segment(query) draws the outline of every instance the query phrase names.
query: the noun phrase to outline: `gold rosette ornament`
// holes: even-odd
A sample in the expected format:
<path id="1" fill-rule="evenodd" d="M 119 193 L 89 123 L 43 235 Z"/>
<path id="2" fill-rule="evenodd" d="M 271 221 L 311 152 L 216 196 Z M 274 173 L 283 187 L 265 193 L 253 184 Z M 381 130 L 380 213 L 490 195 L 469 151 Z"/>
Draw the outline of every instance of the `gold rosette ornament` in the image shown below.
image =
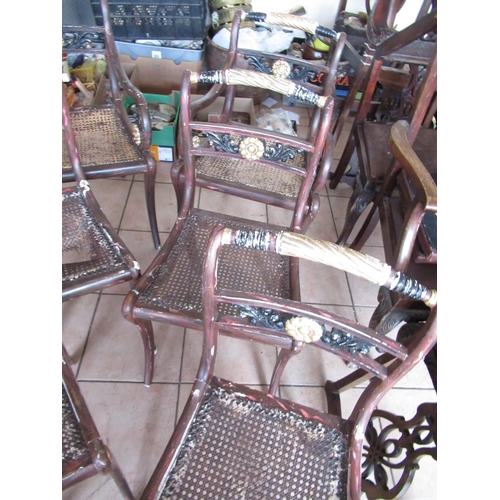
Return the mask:
<path id="1" fill-rule="evenodd" d="M 200 137 L 198 135 L 194 135 L 192 138 L 192 143 L 193 147 L 198 148 L 200 145 Z"/>
<path id="2" fill-rule="evenodd" d="M 284 326 L 287 334 L 297 341 L 308 343 L 316 341 L 320 339 L 323 333 L 322 327 L 318 323 L 311 319 L 302 317 L 296 317 L 288 320 Z"/>
<path id="3" fill-rule="evenodd" d="M 275 62 L 272 67 L 272 72 L 274 76 L 282 78 L 287 78 L 290 73 L 291 69 L 289 63 L 282 59 L 276 61 Z"/>
<path id="4" fill-rule="evenodd" d="M 239 150 L 241 154 L 245 159 L 250 160 L 257 160 L 263 156 L 265 148 L 262 141 L 256 138 L 248 137 L 243 139 L 239 145 Z"/>

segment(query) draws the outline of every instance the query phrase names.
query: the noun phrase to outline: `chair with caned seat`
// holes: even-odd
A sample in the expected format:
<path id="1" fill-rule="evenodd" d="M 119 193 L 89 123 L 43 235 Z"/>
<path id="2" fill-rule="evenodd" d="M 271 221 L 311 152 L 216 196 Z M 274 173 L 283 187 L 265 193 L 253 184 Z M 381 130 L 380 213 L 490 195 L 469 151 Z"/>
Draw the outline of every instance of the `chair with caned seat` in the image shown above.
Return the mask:
<path id="1" fill-rule="evenodd" d="M 63 135 L 77 186 L 62 189 L 62 300 L 65 301 L 124 282 L 133 282 L 140 274 L 140 266 L 126 245 L 112 226 L 94 196 L 81 165 L 64 86 L 62 92 L 62 113 Z"/>
<path id="2" fill-rule="evenodd" d="M 63 490 L 98 474 L 110 474 L 124 499 L 133 500 L 134 496 L 115 458 L 102 439 L 94 422 L 81 392 L 70 364 L 70 358 L 63 344 L 62 351 L 62 486 Z"/>
<path id="3" fill-rule="evenodd" d="M 345 35 L 339 35 L 313 21 L 292 15 L 281 14 L 247 13 L 238 9 L 232 23 L 230 47 L 222 71 L 240 69 L 243 65 L 264 76 L 273 75 L 282 78 L 291 85 L 296 84 L 321 96 L 335 96 L 335 82 L 339 63 L 344 49 Z M 297 176 L 286 171 L 280 172 L 276 169 L 272 176 L 255 162 L 235 161 L 221 155 L 206 154 L 196 157 L 197 168 L 196 185 L 226 193 L 257 200 L 272 205 L 293 210 L 300 193 L 300 181 Z M 296 27 L 313 34 L 324 35 L 330 44 L 330 49 L 327 64 L 321 65 L 295 57 L 286 55 L 238 48 L 239 29 L 243 20 L 260 21 L 271 25 Z M 218 123 L 231 124 L 234 120 L 233 113 L 234 101 L 238 87 L 253 88 L 246 85 L 227 85 L 220 81 L 208 82 L 213 84 L 205 96 L 192 102 L 191 115 L 194 119 L 205 109 L 212 104 L 219 95 L 226 94 Z M 314 167 L 315 175 L 308 202 L 308 215 L 305 221 L 304 230 L 313 219 L 319 208 L 319 194 L 324 187 L 328 178 L 328 165 L 322 163 Z M 182 156 L 182 134 L 178 139 L 180 155 L 178 160 L 172 165 L 171 176 L 180 208 L 187 159 Z M 313 115 L 307 139 L 308 143 L 315 143 L 321 123 L 322 109 L 312 104 Z M 292 161 L 298 170 L 310 170 L 309 160 L 300 152 Z M 281 152 L 276 147 L 275 158 L 281 155 L 279 161 L 291 164 L 292 158 L 287 158 L 287 151 Z M 254 87 L 264 92 L 268 90 L 261 87 Z M 269 148 L 273 146 L 268 138 Z"/>
<path id="4" fill-rule="evenodd" d="M 68 92 L 73 90 L 75 83 L 85 94 L 84 78 L 80 81 L 77 71 L 82 70 L 93 75 L 97 89 L 91 102 L 84 101 L 71 107 L 71 120 L 80 156 L 80 160 L 87 179 L 144 174 L 144 184 L 146 207 L 154 244 L 156 248 L 160 247 L 155 201 L 155 187 L 157 163 L 150 149 L 152 134 L 150 118 L 147 103 L 142 93 L 132 84 L 120 62 L 113 35 L 109 11 L 108 0 L 101 0 L 100 7 L 102 11 L 103 25 L 62 26 L 62 48 L 64 67 L 63 76 L 67 82 Z M 75 180 L 69 154 L 63 137 L 62 156 L 62 182 L 71 182 Z M 138 117 L 133 124 L 124 105 L 128 99 L 128 105 L 134 104 Z"/>
<path id="5" fill-rule="evenodd" d="M 284 227 L 296 232 L 304 232 L 317 208 L 319 200 L 312 191 L 320 157 L 328 135 L 333 112 L 333 97 L 321 96 L 285 79 L 246 70 L 226 70 L 217 74 L 185 72 L 181 88 L 181 129 L 183 149 L 184 177 L 177 220 L 167 240 L 156 257 L 126 297 L 123 306 L 123 316 L 137 326 L 143 340 L 145 351 L 145 384 L 149 385 L 152 381 L 155 349 L 152 320 L 202 330 L 202 305 L 201 278 L 205 253 L 210 230 L 221 221 L 234 229 L 277 228 L 258 220 L 245 219 L 194 208 L 196 182 L 200 180 L 205 158 L 215 158 L 228 169 L 237 171 L 242 180 L 238 188 L 231 191 L 234 196 L 266 203 L 274 203 L 293 212 L 289 225 Z M 266 88 L 310 102 L 321 109 L 317 136 L 304 139 L 240 123 L 217 123 L 197 121 L 191 113 L 191 84 L 200 81 L 212 81 L 220 77 L 225 85 L 246 85 Z M 276 255 L 260 254 L 240 248 L 229 249 L 221 264 L 225 268 L 224 279 L 243 290 L 247 289 L 271 293 L 278 297 L 299 298 L 298 267 L 290 259 Z M 272 200 L 266 194 L 269 185 L 278 185 L 280 192 Z M 206 180 L 208 189 L 219 189 Z M 250 184 L 248 177 L 254 175 L 254 183 Z M 207 171 L 203 169 L 203 175 L 208 178 Z M 290 341 L 284 347 L 292 347 Z"/>
<path id="6" fill-rule="evenodd" d="M 357 500 L 361 498 L 361 461 L 365 430 L 376 406 L 393 386 L 421 362 L 437 340 L 437 293 L 415 284 L 408 288 L 409 279 L 403 275 L 397 275 L 389 266 L 372 258 L 329 242 L 316 240 L 298 233 L 259 230 L 248 232 L 217 225 L 212 231 L 206 256 L 203 278 L 203 319 L 204 343 L 198 371 L 185 407 L 167 446 L 142 496 L 142 500 L 165 499 L 249 498 L 262 499 L 268 498 L 288 500 L 292 498 Z M 351 320 L 321 308 L 263 293 L 253 293 L 228 286 L 221 263 L 225 248 L 243 248 L 264 254 L 274 254 L 313 261 L 338 268 L 419 298 L 431 306 L 431 313 L 422 329 L 410 344 L 403 345 Z M 231 332 L 235 337 L 252 338 L 262 342 L 280 345 L 288 338 L 357 365 L 374 377 L 367 386 L 356 391 L 358 398 L 350 415 L 343 415 L 339 404 L 337 414 L 327 413 L 274 395 L 247 387 L 216 376 L 218 335 L 224 331 Z M 388 368 L 354 347 L 362 343 L 390 354 L 397 359 Z"/>

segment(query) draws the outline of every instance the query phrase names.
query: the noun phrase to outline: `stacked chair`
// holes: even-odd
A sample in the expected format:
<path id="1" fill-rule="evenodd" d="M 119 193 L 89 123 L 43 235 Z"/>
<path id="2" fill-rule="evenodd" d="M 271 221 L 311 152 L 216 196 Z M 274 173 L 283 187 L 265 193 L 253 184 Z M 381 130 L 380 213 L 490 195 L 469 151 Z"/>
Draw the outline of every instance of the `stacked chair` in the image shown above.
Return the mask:
<path id="1" fill-rule="evenodd" d="M 173 434 L 143 495 L 142 499 L 185 498 L 300 498 L 361 499 L 361 466 L 364 436 L 373 411 L 392 386 L 419 364 L 437 341 L 437 295 L 377 260 L 334 244 L 287 231 L 276 232 L 267 230 L 247 231 L 216 225 L 211 233 L 203 274 L 203 350 L 197 375 L 187 402 Z M 310 260 L 339 268 L 424 301 L 431 309 L 427 321 L 406 346 L 368 328 L 328 311 L 293 300 L 232 288 L 224 278 L 223 254 L 226 247 L 252 249 L 261 254 L 272 254 Z M 298 343 L 305 343 L 346 361 L 356 363 L 372 380 L 361 390 L 351 415 L 342 417 L 340 398 L 334 414 L 309 408 L 274 395 L 271 386 L 267 394 L 215 376 L 218 335 L 228 331 L 234 336 L 281 346 L 291 338 Z M 368 345 L 390 355 L 394 360 L 387 367 L 358 350 L 360 344 Z"/>
<path id="2" fill-rule="evenodd" d="M 135 280 L 140 274 L 140 268 L 134 257 L 112 227 L 95 198 L 81 166 L 64 85 L 62 91 L 63 135 L 77 186 L 62 189 L 62 298 L 63 302 L 125 282 Z M 62 368 L 62 485 L 64 489 L 99 473 L 111 475 L 124 498 L 133 499 L 132 493 L 114 457 L 100 436 L 71 369 L 71 360 L 63 345 Z"/>
<path id="3" fill-rule="evenodd" d="M 73 129 L 79 151 L 81 164 L 87 179 L 104 178 L 137 174 L 144 174 L 145 200 L 155 249 L 160 247 L 155 200 L 156 161 L 150 150 L 152 133 L 149 111 L 143 94 L 132 84 L 120 62 L 111 26 L 108 0 L 101 0 L 100 4 L 102 12 L 103 26 L 74 25 L 62 27 L 63 55 L 67 58 L 72 56 L 69 70 L 79 69 L 87 58 L 96 58 L 105 63 L 105 73 L 101 76 L 100 87 L 96 93 L 100 98 L 89 105 L 79 106 L 70 110 Z M 62 148 L 62 182 L 70 182 L 76 180 L 63 137 Z M 137 123 L 133 125 L 129 119 L 125 103 L 128 107 L 134 104 L 138 115 Z"/>
<path id="4" fill-rule="evenodd" d="M 181 83 L 178 155 L 170 171 L 177 198 L 178 217 L 166 241 L 160 247 L 154 199 L 156 164 L 150 152 L 151 131 L 148 110 L 142 94 L 130 83 L 119 63 L 110 26 L 108 0 L 101 0 L 104 22 L 82 45 L 88 50 L 106 50 L 110 95 L 105 105 L 71 110 L 63 86 L 63 181 L 74 181 L 76 186 L 63 189 L 63 301 L 127 281 L 132 286 L 122 305 L 123 316 L 138 328 L 144 350 L 144 385 L 152 385 L 156 350 L 153 324 L 159 322 L 198 330 L 203 345 L 198 370 L 185 407 L 141 499 L 267 498 L 360 499 L 363 491 L 375 499 L 388 485 L 373 485 L 365 478 L 363 445 L 374 435 L 373 420 L 382 399 L 395 385 L 437 349 L 437 285 L 410 262 L 422 263 L 414 256 L 434 265 L 425 242 L 426 214 L 437 212 L 437 195 L 412 147 L 418 126 L 401 121 L 391 128 L 388 142 L 395 157 L 374 198 L 374 208 L 364 228 L 368 233 L 378 214 L 384 227 L 395 220 L 385 209 L 396 202 L 404 222 L 413 226 L 384 229 L 387 264 L 340 244 L 316 239 L 304 235 L 320 209 L 320 192 L 326 185 L 339 135 L 362 91 L 355 129 L 366 116 L 372 88 L 383 71 L 371 53 L 360 55 L 344 36 L 297 16 L 237 11 L 232 24 L 231 43 L 226 63 L 220 71 L 185 72 Z M 124 498 L 134 497 L 112 454 L 100 437 L 71 370 L 69 357 L 63 345 L 63 489 L 99 472 L 110 473 Z M 88 179 L 144 172 L 148 215 L 157 255 L 143 273 L 132 254 L 106 218 L 92 192 Z M 300 300 L 301 260 L 336 268 L 380 286 L 382 301 L 368 326 Z M 234 98 L 241 87 L 259 89 L 307 103 L 313 110 L 309 135 L 304 139 L 236 121 L 233 116 Z M 291 357 L 299 355 L 306 348 L 322 353 L 356 369 L 347 377 L 325 382 L 327 409 L 308 407 L 278 395 L 283 373 Z M 329 40 L 330 49 L 324 66 L 289 56 L 238 49 L 239 28 L 244 20 L 293 27 Z M 280 351 L 266 390 L 254 389 L 217 376 L 219 335 L 274 346 Z M 282 226 L 195 208 L 198 191 L 208 190 L 285 209 L 291 214 L 289 224 Z M 355 72 L 346 99 L 336 96 L 335 83 L 342 60 Z M 94 120 L 102 123 L 104 113 L 118 123 L 121 140 L 108 146 Z M 67 27 L 62 30 L 67 49 L 81 50 L 80 38 L 87 27 Z M 421 97 L 429 109 L 435 77 L 435 59 L 431 56 Z M 223 95 L 224 105 L 218 122 L 198 120 L 201 112 Z M 139 129 L 134 131 L 122 101 L 126 94 L 134 100 L 140 116 Z M 357 385 L 356 402 L 348 414 L 342 410 L 341 394 Z M 409 325 L 396 340 L 386 335 L 395 322 Z M 193 87 L 199 83 L 211 85 L 205 97 L 194 99 Z M 414 467 L 405 482 L 394 489 L 398 495 L 410 485 Z M 130 150 L 135 158 L 108 158 Z M 333 179 L 340 179 L 346 171 L 341 164 Z M 427 30 L 433 21 L 425 16 L 422 26 Z M 101 136 L 100 150 L 91 142 Z M 241 69 L 242 60 L 252 69 Z"/>
<path id="5" fill-rule="evenodd" d="M 183 180 L 177 220 L 165 244 L 125 299 L 123 307 L 124 316 L 139 328 L 145 347 L 145 385 L 151 384 L 155 348 L 152 321 L 159 321 L 202 330 L 202 300 L 201 278 L 205 253 L 211 228 L 218 223 L 225 223 L 236 229 L 273 228 L 259 221 L 235 218 L 194 208 L 195 191 L 200 168 L 208 168 L 213 159 L 225 163 L 229 176 L 233 168 L 240 172 L 239 185 L 230 191 L 233 196 L 274 204 L 289 209 L 292 213 L 289 230 L 299 233 L 305 231 L 316 209 L 312 191 L 316 177 L 320 160 L 330 128 L 333 110 L 333 98 L 319 95 L 283 78 L 245 70 L 227 70 L 197 74 L 186 70 L 181 87 L 181 128 L 183 151 L 178 162 L 182 164 Z M 316 134 L 304 139 L 235 122 L 217 123 L 196 121 L 191 108 L 191 85 L 199 81 L 215 84 L 256 86 L 305 100 L 321 109 Z M 221 262 L 229 284 L 256 292 L 271 292 L 278 297 L 299 299 L 298 266 L 290 259 L 276 255 L 263 257 L 245 249 L 232 249 Z M 272 196 L 267 194 L 271 185 L 280 190 Z M 218 185 L 202 184 L 201 188 L 218 189 Z"/>

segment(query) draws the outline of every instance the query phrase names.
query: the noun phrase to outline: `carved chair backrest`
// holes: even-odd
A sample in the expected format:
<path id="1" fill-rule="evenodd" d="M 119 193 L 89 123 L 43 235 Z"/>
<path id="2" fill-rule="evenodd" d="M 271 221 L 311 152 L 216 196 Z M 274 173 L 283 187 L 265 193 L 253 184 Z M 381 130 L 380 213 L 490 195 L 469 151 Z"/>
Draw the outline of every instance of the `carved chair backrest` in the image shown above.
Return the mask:
<path id="1" fill-rule="evenodd" d="M 361 394 L 348 420 L 352 423 L 351 448 L 351 492 L 360 492 L 360 478 L 356 472 L 360 469 L 361 451 L 366 427 L 373 411 L 384 395 L 405 375 L 421 362 L 437 341 L 437 292 L 419 286 L 404 275 L 395 272 L 387 265 L 370 257 L 330 242 L 317 240 L 301 234 L 284 231 L 277 234 L 266 231 L 234 231 L 220 226 L 215 227 L 212 233 L 205 261 L 203 281 L 204 331 L 204 349 L 197 378 L 202 387 L 209 381 L 214 369 L 218 331 L 227 330 L 244 335 L 250 332 L 263 336 L 287 336 L 355 364 L 373 377 Z M 421 300 L 431 307 L 431 313 L 425 325 L 407 346 L 378 333 L 367 327 L 320 308 L 302 303 L 231 290 L 220 290 L 217 285 L 217 262 L 223 245 L 235 245 L 312 261 L 337 268 Z M 371 346 L 390 354 L 395 360 L 387 367 L 367 355 Z M 240 313 L 240 320 L 219 313 L 218 307 L 220 303 L 233 305 Z"/>
<path id="2" fill-rule="evenodd" d="M 96 79 L 105 78 L 108 85 L 104 86 L 104 98 L 99 98 L 99 104 L 112 103 L 120 116 L 123 124 L 131 136 L 135 137 L 141 149 L 146 150 L 150 148 L 152 135 L 150 119 L 147 103 L 141 91 L 130 81 L 120 60 L 118 50 L 116 46 L 112 27 L 108 0 L 100 0 L 100 7 L 102 14 L 103 26 L 92 25 L 62 26 L 62 48 L 63 60 L 71 56 L 71 66 L 77 68 L 87 59 L 101 60 L 105 65 L 104 72 L 101 67 L 96 65 Z M 125 106 L 125 100 L 128 95 L 132 98 L 136 106 L 140 124 L 139 123 L 140 137 L 135 134 Z"/>
<path id="3" fill-rule="evenodd" d="M 299 227 L 313 185 L 332 119 L 334 102 L 332 97 L 321 96 L 301 86 L 282 78 L 246 70 L 228 70 L 219 72 L 210 72 L 194 73 L 187 70 L 183 77 L 181 88 L 181 125 L 179 133 L 182 137 L 183 151 L 186 173 L 185 177 L 182 214 L 189 210 L 193 202 L 196 168 L 195 159 L 199 156 L 217 156 L 254 161 L 275 167 L 274 172 L 288 170 L 300 173 L 304 178 L 296 202 L 293 227 Z M 228 87 L 243 85 L 264 88 L 305 100 L 320 109 L 317 134 L 306 139 L 271 131 L 256 126 L 234 123 L 215 123 L 198 121 L 191 107 L 191 83 L 201 82 L 206 83 L 222 83 Z M 305 161 L 304 165 L 299 167 L 296 163 L 301 156 Z M 268 174 L 273 175 L 271 167 Z"/>

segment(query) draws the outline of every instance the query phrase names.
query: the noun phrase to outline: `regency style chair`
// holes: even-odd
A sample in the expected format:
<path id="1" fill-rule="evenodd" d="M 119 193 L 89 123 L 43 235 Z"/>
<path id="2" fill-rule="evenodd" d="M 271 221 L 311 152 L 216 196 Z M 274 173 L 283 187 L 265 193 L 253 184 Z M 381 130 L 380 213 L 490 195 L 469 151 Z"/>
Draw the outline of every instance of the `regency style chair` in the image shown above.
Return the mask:
<path id="1" fill-rule="evenodd" d="M 372 83 L 376 83 L 376 75 L 378 66 L 374 64 L 371 70 L 370 77 L 351 132 L 352 138 L 348 142 L 333 178 L 330 187 L 336 186 L 340 182 L 343 171 L 355 147 L 359 170 L 354 190 L 348 205 L 345 224 L 336 243 L 346 245 L 357 221 L 366 208 L 374 199 L 381 185 L 392 159 L 392 155 L 389 146 L 389 138 L 392 121 L 380 122 L 364 119 L 366 110 L 369 105 L 369 96 L 373 90 Z M 436 111 L 437 103 L 436 91 L 437 77 L 437 42 L 432 42 L 433 54 L 424 66 L 422 80 L 416 89 L 416 94 L 409 113 L 408 119 L 411 125 L 411 141 L 430 169 L 435 168 L 436 164 L 437 138 L 437 129 L 429 127 L 433 115 Z M 366 240 L 377 221 L 374 217 L 370 230 L 363 230 L 351 243 L 352 247 L 359 250 Z M 405 33 L 403 30 L 386 41 L 390 41 L 395 37 Z"/>
<path id="2" fill-rule="evenodd" d="M 83 169 L 88 179 L 137 174 L 144 174 L 144 182 L 146 205 L 155 249 L 160 247 L 155 204 L 155 183 L 157 166 L 156 161 L 150 150 L 152 133 L 149 111 L 144 96 L 129 80 L 120 62 L 113 35 L 109 14 L 108 0 L 100 0 L 104 26 L 62 26 L 62 48 L 63 58 L 67 64 L 68 90 L 73 84 L 84 85 L 77 77 L 77 71 L 86 68 L 96 74 L 103 71 L 102 64 L 105 63 L 105 70 L 99 81 L 93 104 L 71 107 L 71 118 Z M 67 183 L 75 179 L 66 147 L 63 139 L 62 156 L 62 180 Z M 128 98 L 135 104 L 139 118 L 137 123 L 133 125 L 128 117 L 123 101 Z M 91 63 L 95 63 L 93 71 Z"/>
<path id="3" fill-rule="evenodd" d="M 346 37 L 345 33 L 338 33 L 321 25 L 317 22 L 297 15 L 278 13 L 248 12 L 237 9 L 231 23 L 230 45 L 226 56 L 219 61 L 220 69 L 250 69 L 264 73 L 284 77 L 311 89 L 322 95 L 334 95 L 338 67 L 344 47 Z M 240 31 L 247 23 L 301 30 L 310 38 L 320 38 L 329 48 L 327 53 L 321 61 L 307 60 L 289 53 L 280 53 L 248 49 L 238 46 Z M 235 87 L 226 91 L 237 92 L 239 88 Z M 216 87 L 210 91 L 215 92 Z"/>
<path id="4" fill-rule="evenodd" d="M 62 119 L 64 144 L 67 150 L 76 183 L 74 187 L 63 188 L 62 193 L 62 300 L 64 301 L 127 281 L 134 281 L 140 274 L 139 264 L 109 222 L 94 196 L 81 165 L 64 86 L 62 92 Z"/>
<path id="5" fill-rule="evenodd" d="M 184 74 L 181 89 L 181 133 L 184 147 L 182 158 L 184 172 L 177 220 L 166 242 L 146 271 L 126 297 L 123 306 L 123 315 L 138 327 L 142 337 L 145 351 L 145 385 L 151 384 L 155 348 L 152 321 L 171 323 L 200 330 L 202 326 L 201 279 L 203 264 L 209 233 L 215 224 L 222 222 L 234 228 L 271 228 L 276 227 L 254 220 L 237 218 L 194 208 L 196 178 L 210 178 L 209 161 L 214 158 L 226 164 L 229 177 L 231 168 L 236 168 L 240 176 L 240 186 L 230 191 L 236 196 L 274 204 L 290 209 L 293 215 L 287 228 L 295 232 L 304 232 L 317 208 L 318 201 L 312 192 L 318 165 L 330 127 L 333 110 L 333 98 L 318 95 L 286 79 L 245 70 L 228 70 L 220 72 L 194 73 L 188 71 Z M 248 125 L 235 123 L 217 123 L 196 121 L 191 112 L 191 84 L 198 82 L 256 86 L 308 101 L 322 109 L 316 136 L 304 139 Z M 250 291 L 272 293 L 278 297 L 299 298 L 298 267 L 287 258 L 275 255 L 265 257 L 243 249 L 233 249 L 221 263 L 225 267 L 227 283 Z M 281 190 L 272 197 L 266 193 L 272 184 Z M 207 187 L 219 190 L 219 185 L 210 185 L 207 180 Z M 249 181 L 257 177 L 258 183 Z"/>
<path id="6" fill-rule="evenodd" d="M 98 474 L 110 474 L 124 499 L 133 500 L 134 496 L 116 460 L 102 439 L 93 420 L 70 365 L 70 358 L 63 345 L 62 351 L 62 490 Z"/>
<path id="7" fill-rule="evenodd" d="M 145 500 L 159 499 L 256 498 L 360 499 L 362 449 L 367 425 L 376 406 L 393 386 L 422 361 L 437 340 L 437 294 L 409 280 L 377 260 L 330 242 L 316 240 L 298 233 L 261 230 L 246 232 L 217 225 L 212 231 L 206 256 L 203 277 L 203 348 L 197 375 L 183 412 L 164 452 L 141 498 Z M 355 322 L 321 308 L 263 293 L 254 293 L 233 288 L 224 278 L 222 256 L 226 248 L 252 248 L 255 252 L 310 260 L 341 269 L 420 298 L 431 306 L 431 312 L 419 335 L 405 346 Z M 236 336 L 281 345 L 280 338 L 288 338 L 356 364 L 374 378 L 359 393 L 351 415 L 326 413 L 216 376 L 217 343 L 219 334 L 225 330 Z M 394 356 L 396 360 L 387 367 L 354 348 L 356 343 L 365 343 Z"/>
<path id="8" fill-rule="evenodd" d="M 295 83 L 322 96 L 335 96 L 335 83 L 338 67 L 344 48 L 345 34 L 339 35 L 315 22 L 293 15 L 279 14 L 249 13 L 239 10 L 235 15 L 231 26 L 231 42 L 227 57 L 221 69 L 237 69 L 243 66 L 260 73 L 284 78 L 291 83 Z M 231 161 L 228 156 L 214 155 L 210 153 L 196 158 L 197 168 L 196 185 L 230 194 L 257 199 L 269 204 L 293 210 L 299 193 L 297 184 L 293 187 L 280 181 L 270 182 L 263 175 L 262 168 L 256 168 L 254 162 L 246 161 L 240 159 Z M 330 48 L 327 65 L 320 65 L 293 56 L 238 48 L 239 31 L 241 23 L 245 20 L 260 21 L 274 25 L 299 28 L 310 34 L 322 34 L 329 38 Z M 227 85 L 216 81 L 204 97 L 193 102 L 191 112 L 193 119 L 202 110 L 211 104 L 221 94 L 225 94 L 223 109 L 219 119 L 220 123 L 230 123 L 232 119 L 232 111 L 237 90 L 241 85 Z M 308 223 L 313 219 L 319 208 L 319 194 L 326 184 L 328 177 L 328 164 L 322 163 L 321 168 L 313 167 L 316 171 L 310 197 Z M 184 179 L 185 162 L 182 153 L 171 169 L 171 176 L 179 204 L 181 199 Z M 311 121 L 308 142 L 315 142 L 323 112 L 321 108 L 314 107 L 315 115 Z M 311 168 L 303 154 L 299 153 L 295 160 L 296 168 L 307 170 Z M 180 152 L 182 149 L 182 136 L 178 140 Z M 258 87 L 263 93 L 268 90 Z"/>

